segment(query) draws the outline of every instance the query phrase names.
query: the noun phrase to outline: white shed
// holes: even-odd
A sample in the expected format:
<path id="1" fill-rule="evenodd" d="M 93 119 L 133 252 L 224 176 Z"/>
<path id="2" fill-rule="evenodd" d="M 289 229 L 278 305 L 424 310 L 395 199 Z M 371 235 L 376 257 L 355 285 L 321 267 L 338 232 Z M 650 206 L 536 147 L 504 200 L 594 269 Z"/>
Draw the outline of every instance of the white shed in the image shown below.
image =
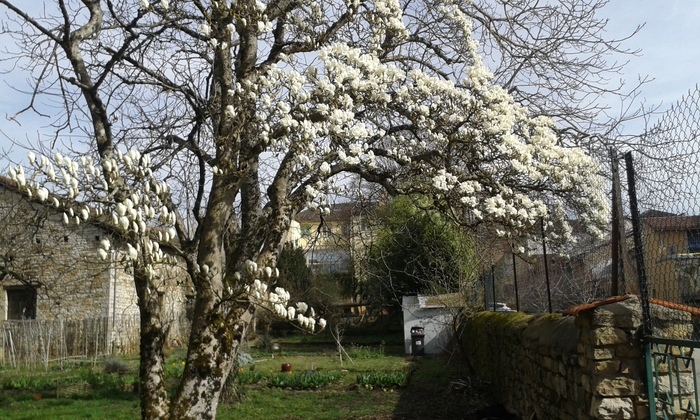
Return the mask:
<path id="1" fill-rule="evenodd" d="M 424 330 L 424 349 L 426 354 L 437 354 L 443 352 L 452 338 L 454 317 L 462 305 L 460 294 L 455 293 L 433 296 L 403 296 L 402 301 L 404 331 L 405 353 L 412 354 L 412 348 L 411 328 L 421 326 Z"/>

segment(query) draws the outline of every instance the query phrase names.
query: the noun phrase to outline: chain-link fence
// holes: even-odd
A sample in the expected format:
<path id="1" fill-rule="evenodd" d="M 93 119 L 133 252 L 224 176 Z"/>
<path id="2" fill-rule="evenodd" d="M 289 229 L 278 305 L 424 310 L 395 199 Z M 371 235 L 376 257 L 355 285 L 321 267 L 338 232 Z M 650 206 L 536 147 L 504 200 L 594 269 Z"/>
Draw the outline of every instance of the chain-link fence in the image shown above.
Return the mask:
<path id="1" fill-rule="evenodd" d="M 533 313 L 540 312 L 560 312 L 571 306 L 603 298 L 611 295 L 613 287 L 612 252 L 612 240 L 610 235 L 602 239 L 594 239 L 587 235 L 584 226 L 579 226 L 573 223 L 574 235 L 578 240 L 565 247 L 553 247 L 543 239 L 532 239 L 528 241 L 527 249 L 523 252 L 513 252 L 507 244 L 502 247 L 501 252 L 489 252 L 492 259 L 479 280 L 483 288 L 484 306 L 489 310 L 506 311 L 510 309 Z"/>
<path id="2" fill-rule="evenodd" d="M 687 327 L 684 331 L 668 331 L 668 317 L 690 317 L 700 315 L 700 137 L 700 91 L 696 88 L 669 110 L 643 139 L 645 143 L 657 145 L 626 156 L 630 195 L 630 206 L 635 229 L 635 259 L 640 278 L 641 294 L 651 304 L 645 308 L 656 313 L 647 313 L 647 333 L 657 336 L 687 339 L 694 335 L 697 340 L 700 334 Z"/>
<path id="3" fill-rule="evenodd" d="M 700 181 L 698 165 L 700 122 L 700 91 L 696 88 L 666 113 L 642 141 L 656 146 L 625 155 L 631 218 L 633 223 L 633 247 L 642 303 L 647 378 L 646 382 L 650 408 L 650 418 L 698 418 L 700 414 L 700 394 L 697 389 L 700 377 L 697 367 L 700 360 L 700 338 L 698 318 L 700 314 Z"/>
<path id="4" fill-rule="evenodd" d="M 508 246 L 502 246 L 495 254 L 492 247 L 487 253 L 490 259 L 480 279 L 486 308 L 491 310 L 505 307 L 528 312 L 559 312 L 571 306 L 615 295 L 630 293 L 647 295 L 652 301 L 667 307 L 682 305 L 689 310 L 700 307 L 700 164 L 700 89 L 690 92 L 661 117 L 656 124 L 634 143 L 611 150 L 611 200 L 613 204 L 613 214 L 608 232 L 603 239 L 587 236 L 585 228 L 574 221 L 572 225 L 575 242 L 563 247 L 550 247 L 544 240 L 530 239 L 524 252 L 512 252 Z M 635 184 L 637 213 L 639 217 L 639 244 L 634 244 L 632 204 L 629 200 L 630 180 Z M 645 265 L 646 287 L 641 291 L 639 287 L 639 264 Z"/>

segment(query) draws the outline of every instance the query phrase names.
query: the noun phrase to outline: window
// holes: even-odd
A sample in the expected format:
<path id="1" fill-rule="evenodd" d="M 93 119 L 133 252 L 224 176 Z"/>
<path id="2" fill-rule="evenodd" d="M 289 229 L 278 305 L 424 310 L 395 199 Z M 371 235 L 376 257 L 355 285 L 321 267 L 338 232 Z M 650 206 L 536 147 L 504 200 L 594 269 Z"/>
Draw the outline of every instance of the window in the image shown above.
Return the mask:
<path id="1" fill-rule="evenodd" d="M 35 319 L 36 315 L 36 300 L 37 296 L 35 287 L 30 286 L 19 286 L 15 287 L 9 287 L 6 289 L 7 305 L 7 319 L 10 320 Z"/>
<path id="2" fill-rule="evenodd" d="M 324 224 L 319 227 L 320 235 L 321 237 L 326 238 L 330 237 L 332 233 L 331 228 Z"/>
<path id="3" fill-rule="evenodd" d="M 687 232 L 688 249 L 688 253 L 700 253 L 700 230 L 693 230 Z"/>

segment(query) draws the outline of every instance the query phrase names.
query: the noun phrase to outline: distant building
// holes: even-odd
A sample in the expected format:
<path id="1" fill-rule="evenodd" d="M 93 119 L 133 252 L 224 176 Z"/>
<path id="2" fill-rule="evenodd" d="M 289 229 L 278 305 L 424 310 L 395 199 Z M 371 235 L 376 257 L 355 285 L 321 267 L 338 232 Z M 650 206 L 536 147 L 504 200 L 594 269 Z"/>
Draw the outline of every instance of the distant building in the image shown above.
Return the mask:
<path id="1" fill-rule="evenodd" d="M 700 304 L 700 216 L 675 215 L 670 213 L 658 212 L 646 212 L 642 215 L 642 232 L 644 251 L 644 257 L 647 279 L 652 297 L 687 304 Z"/>
<path id="2" fill-rule="evenodd" d="M 375 204 L 370 203 L 350 202 L 331 204 L 329 214 L 324 214 L 319 210 L 308 209 L 299 213 L 295 219 L 296 224 L 292 225 L 288 241 L 293 242 L 304 250 L 308 266 L 316 273 L 348 272 L 352 271 L 353 257 L 356 252 L 360 252 L 364 242 L 371 237 L 370 221 L 374 219 Z"/>

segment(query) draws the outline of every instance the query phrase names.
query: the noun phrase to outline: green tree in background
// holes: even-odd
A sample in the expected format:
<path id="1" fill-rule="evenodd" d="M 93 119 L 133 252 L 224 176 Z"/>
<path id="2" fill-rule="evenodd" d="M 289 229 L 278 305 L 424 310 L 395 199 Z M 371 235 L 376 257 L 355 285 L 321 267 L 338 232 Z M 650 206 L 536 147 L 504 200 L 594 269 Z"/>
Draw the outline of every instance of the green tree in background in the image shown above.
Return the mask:
<path id="1" fill-rule="evenodd" d="M 452 221 L 430 207 L 426 201 L 405 197 L 398 197 L 378 209 L 376 236 L 362 262 L 364 277 L 360 285 L 360 292 L 364 300 L 370 304 L 395 307 L 400 301 L 401 296 L 419 294 L 435 294 L 457 292 L 469 293 L 473 288 L 476 272 L 476 258 L 473 238 Z"/>
<path id="2" fill-rule="evenodd" d="M 301 294 L 306 294 L 311 286 L 312 271 L 307 265 L 303 249 L 301 247 L 288 245 L 283 248 L 278 257 L 277 267 L 280 272 L 280 278 L 278 281 L 278 285 L 283 287 L 291 292 Z"/>

